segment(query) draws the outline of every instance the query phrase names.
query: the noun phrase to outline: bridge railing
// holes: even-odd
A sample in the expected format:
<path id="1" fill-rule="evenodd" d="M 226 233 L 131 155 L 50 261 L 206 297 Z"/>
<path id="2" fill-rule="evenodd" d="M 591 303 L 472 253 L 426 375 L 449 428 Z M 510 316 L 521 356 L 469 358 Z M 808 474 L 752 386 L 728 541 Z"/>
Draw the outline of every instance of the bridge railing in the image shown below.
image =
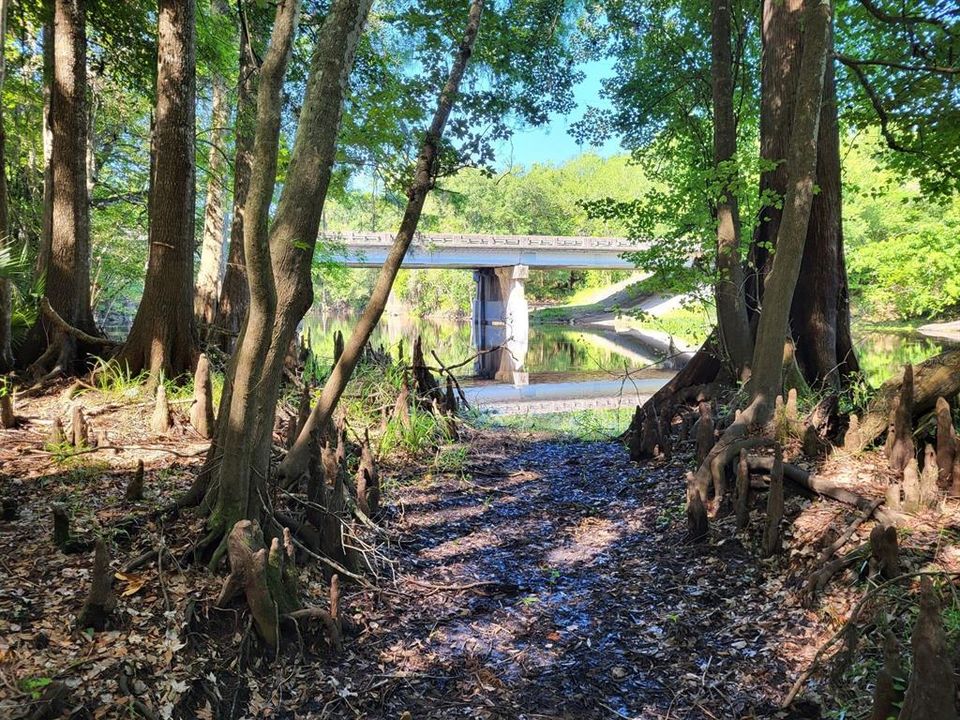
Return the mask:
<path id="1" fill-rule="evenodd" d="M 626 252 L 640 249 L 647 241 L 634 242 L 626 238 L 617 237 L 514 235 L 427 233 L 417 233 L 414 239 L 414 245 L 421 248 L 440 247 L 512 247 L 538 249 L 596 249 Z M 348 247 L 380 247 L 390 245 L 394 240 L 394 234 L 387 232 L 325 232 L 321 235 L 329 241 L 342 244 Z"/>

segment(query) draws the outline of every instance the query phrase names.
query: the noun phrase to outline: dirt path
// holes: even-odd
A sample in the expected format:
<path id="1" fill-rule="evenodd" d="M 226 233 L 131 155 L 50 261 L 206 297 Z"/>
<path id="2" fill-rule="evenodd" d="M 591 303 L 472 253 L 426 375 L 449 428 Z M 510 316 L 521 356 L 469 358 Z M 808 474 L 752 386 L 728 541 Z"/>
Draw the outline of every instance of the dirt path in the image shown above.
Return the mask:
<path id="1" fill-rule="evenodd" d="M 369 600 L 376 623 L 350 645 L 348 656 L 328 669 L 341 700 L 327 692 L 309 708 L 329 717 L 399 717 L 408 710 L 414 718 L 713 718 L 776 717 L 775 706 L 796 670 L 795 644 L 803 643 L 803 612 L 785 607 L 778 579 L 766 582 L 752 555 L 732 539 L 704 551 L 684 546 L 682 500 L 677 467 L 639 469 L 628 462 L 621 448 L 612 444 L 541 441 L 513 455 L 486 448 L 489 467 L 460 478 L 447 475 L 400 491 L 403 516 L 398 525 L 406 540 L 397 573 L 410 596 L 384 595 Z"/>

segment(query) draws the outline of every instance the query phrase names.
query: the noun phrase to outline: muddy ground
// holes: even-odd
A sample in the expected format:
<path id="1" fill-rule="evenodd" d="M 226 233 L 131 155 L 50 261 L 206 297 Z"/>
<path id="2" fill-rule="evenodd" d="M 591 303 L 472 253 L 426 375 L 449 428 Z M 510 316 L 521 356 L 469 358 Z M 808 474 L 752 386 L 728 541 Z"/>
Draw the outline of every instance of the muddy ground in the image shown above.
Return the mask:
<path id="1" fill-rule="evenodd" d="M 832 707 L 826 679 L 816 674 L 805 699 L 783 713 L 777 707 L 818 646 L 840 626 L 858 592 L 856 575 L 840 576 L 814 610 L 801 609 L 796 595 L 828 526 L 841 527 L 857 513 L 844 505 L 788 495 L 787 551 L 776 561 L 757 560 L 764 494 L 758 493 L 751 533 L 735 535 L 730 517 L 713 523 L 711 543 L 700 547 L 686 543 L 682 476 L 691 459 L 680 452 L 672 463 L 631 464 L 619 442 L 576 442 L 512 432 L 469 431 L 465 444 L 438 452 L 438 460 L 385 465 L 386 533 L 364 535 L 380 577 L 344 587 L 343 610 L 354 630 L 336 657 L 315 627 L 289 634 L 279 658 L 267 657 L 240 602 L 225 610 L 212 607 L 224 575 L 186 562 L 185 550 L 202 535 L 202 518 L 189 512 L 172 519 L 151 518 L 149 513 L 190 485 L 204 445 L 183 426 L 164 439 L 144 434 L 146 408 L 105 410 L 91 422 L 110 427 L 111 449 L 67 458 L 45 446 L 54 401 L 5 434 L 0 454 L 0 495 L 17 499 L 17 518 L 0 522 L 0 717 L 30 716 L 51 683 L 64 683 L 65 697 L 58 709 L 74 717 L 219 718 L 631 718 L 635 719 L 821 717 L 815 700 L 824 693 L 824 709 Z M 90 548 L 66 555 L 52 545 L 50 511 L 53 502 L 65 503 L 74 515 L 74 533 L 83 542 L 101 534 L 110 540 L 114 569 L 147 552 L 146 564 L 116 576 L 117 608 L 108 631 L 88 634 L 74 628 L 93 565 Z M 147 499 L 133 507 L 122 498 L 137 457 L 148 459 Z M 303 566 L 302 591 L 308 602 L 323 606 L 328 587 L 316 562 Z M 870 532 L 867 524 L 850 541 L 854 546 Z M 870 701 L 863 691 L 857 697 L 861 712 Z"/>

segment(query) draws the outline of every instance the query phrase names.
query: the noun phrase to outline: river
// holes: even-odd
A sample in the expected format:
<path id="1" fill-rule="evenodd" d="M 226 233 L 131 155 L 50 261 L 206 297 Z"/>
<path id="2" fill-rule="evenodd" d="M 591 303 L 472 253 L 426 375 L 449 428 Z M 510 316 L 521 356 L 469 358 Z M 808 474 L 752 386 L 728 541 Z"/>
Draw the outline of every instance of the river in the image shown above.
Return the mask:
<path id="1" fill-rule="evenodd" d="M 502 370 L 512 359 L 503 350 L 487 353 L 463 365 L 456 373 L 462 381 L 468 400 L 486 410 L 502 414 L 559 412 L 632 406 L 652 394 L 675 373 L 682 359 L 659 364 L 663 355 L 637 337 L 594 325 L 531 324 L 526 355 L 519 360 L 525 373 L 517 375 Z M 419 334 L 429 361 L 433 350 L 445 366 L 457 365 L 477 355 L 478 351 L 470 320 L 419 318 L 409 315 L 387 315 L 381 320 L 371 343 L 396 355 L 401 340 L 407 353 Z M 858 357 L 870 385 L 877 386 L 908 362 L 917 363 L 942 351 L 952 341 L 927 337 L 915 332 L 880 331 L 868 326 L 854 326 Z M 351 313 L 312 312 L 303 323 L 313 350 L 322 358 L 332 355 L 333 334 L 338 330 L 349 336 L 356 316 Z"/>

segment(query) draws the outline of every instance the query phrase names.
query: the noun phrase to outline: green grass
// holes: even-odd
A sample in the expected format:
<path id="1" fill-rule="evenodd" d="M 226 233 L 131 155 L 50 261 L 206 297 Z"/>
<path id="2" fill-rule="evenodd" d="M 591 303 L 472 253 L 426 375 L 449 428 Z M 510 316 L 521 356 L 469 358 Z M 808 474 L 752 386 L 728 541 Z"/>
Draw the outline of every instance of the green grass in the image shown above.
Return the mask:
<path id="1" fill-rule="evenodd" d="M 712 306 L 693 305 L 682 306 L 655 317 L 648 314 L 630 318 L 628 324 L 639 329 L 649 329 L 664 332 L 692 346 L 699 346 L 705 341 L 716 321 L 715 311 Z"/>
<path id="2" fill-rule="evenodd" d="M 531 313 L 530 317 L 533 322 L 543 323 L 560 322 L 567 322 L 589 314 L 604 312 L 604 307 L 598 303 L 586 305 L 569 305 L 545 307 L 538 309 Z"/>
<path id="3" fill-rule="evenodd" d="M 94 388 L 108 402 L 143 401 L 153 399 L 145 393 L 148 376 L 146 372 L 135 375 L 126 367 L 113 360 L 98 358 L 93 371 Z M 183 400 L 192 399 L 194 392 L 194 382 L 192 376 L 185 382 L 178 383 L 172 380 L 163 379 L 168 400 Z M 224 384 L 224 374 L 213 369 L 211 376 L 214 408 L 219 406 Z"/>
<path id="4" fill-rule="evenodd" d="M 603 409 L 561 413 L 483 416 L 477 416 L 477 422 L 488 427 L 531 432 L 549 432 L 555 434 L 562 439 L 575 440 L 608 440 L 619 436 L 629 425 L 634 408 L 625 407 L 618 409 Z"/>

